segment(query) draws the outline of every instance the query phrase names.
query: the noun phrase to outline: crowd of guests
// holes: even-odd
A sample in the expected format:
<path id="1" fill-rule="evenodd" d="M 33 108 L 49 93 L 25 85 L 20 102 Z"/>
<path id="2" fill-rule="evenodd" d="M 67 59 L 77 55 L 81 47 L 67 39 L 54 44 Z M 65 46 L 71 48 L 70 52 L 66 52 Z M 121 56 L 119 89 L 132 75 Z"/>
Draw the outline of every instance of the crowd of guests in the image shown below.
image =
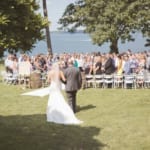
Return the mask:
<path id="1" fill-rule="evenodd" d="M 74 53 L 72 54 L 66 53 L 51 55 L 47 55 L 41 54 L 34 56 L 30 56 L 26 54 L 22 54 L 19 56 L 14 55 L 16 54 L 9 54 L 5 60 L 5 64 L 6 72 L 10 73 L 15 74 L 19 73 L 19 65 L 24 62 L 24 66 L 28 67 L 30 69 L 31 73 L 36 70 L 37 70 L 42 73 L 46 73 L 50 70 L 53 63 L 54 62 L 59 62 L 60 67 L 63 71 L 63 69 L 67 68 L 67 61 L 71 58 L 74 62 L 74 66 L 79 68 L 81 72 L 83 72 L 86 74 L 114 74 L 112 73 L 121 74 L 129 74 L 133 73 L 140 74 L 144 73 L 144 71 L 150 72 L 150 51 L 146 51 L 134 53 L 133 54 L 131 50 L 126 51 L 126 52 L 119 54 L 111 53 L 113 54 L 107 53 L 102 53 L 98 52 L 94 53 Z"/>

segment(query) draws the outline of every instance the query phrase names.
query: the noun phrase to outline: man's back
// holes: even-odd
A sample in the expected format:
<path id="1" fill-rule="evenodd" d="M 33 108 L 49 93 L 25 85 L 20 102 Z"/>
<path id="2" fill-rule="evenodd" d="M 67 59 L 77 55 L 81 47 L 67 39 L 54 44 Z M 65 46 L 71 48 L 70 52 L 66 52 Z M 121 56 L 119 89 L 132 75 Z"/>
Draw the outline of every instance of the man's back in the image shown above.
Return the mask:
<path id="1" fill-rule="evenodd" d="M 64 73 L 66 80 L 66 91 L 78 91 L 76 90 L 80 89 L 82 81 L 81 74 L 78 68 L 74 67 L 75 66 L 71 66 L 67 68 L 64 72 Z"/>

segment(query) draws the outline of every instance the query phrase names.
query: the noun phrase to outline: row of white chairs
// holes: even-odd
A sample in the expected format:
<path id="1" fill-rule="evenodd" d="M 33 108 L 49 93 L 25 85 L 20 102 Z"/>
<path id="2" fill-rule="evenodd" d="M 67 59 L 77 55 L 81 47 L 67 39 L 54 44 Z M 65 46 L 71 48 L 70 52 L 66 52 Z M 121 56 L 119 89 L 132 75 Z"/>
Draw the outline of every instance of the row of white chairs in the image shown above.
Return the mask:
<path id="1" fill-rule="evenodd" d="M 86 87 L 92 87 L 97 88 L 95 87 L 109 88 L 107 87 L 116 88 L 134 88 L 132 89 L 141 88 L 150 88 L 150 76 L 149 72 L 146 76 L 142 74 L 143 75 L 139 74 L 122 75 L 114 74 L 108 75 L 104 74 L 98 75 L 85 75 L 86 83 Z"/>
<path id="2" fill-rule="evenodd" d="M 31 74 L 26 74 L 12 73 L 8 73 L 5 71 L 1 71 L 2 81 L 7 84 L 16 84 L 23 85 L 25 87 L 30 87 L 30 78 Z M 42 87 L 45 87 L 47 83 L 46 84 L 47 76 L 47 75 L 43 73 L 42 75 L 41 73 L 41 77 L 40 79 L 42 83 Z"/>
<path id="3" fill-rule="evenodd" d="M 26 87 L 29 82 L 29 75 L 20 75 L 17 73 L 8 73 L 4 71 L 2 73 L 1 71 L 2 80 L 4 83 L 12 85 L 10 84 L 15 84 L 13 85 L 17 84 L 21 84 L 22 82 Z"/>

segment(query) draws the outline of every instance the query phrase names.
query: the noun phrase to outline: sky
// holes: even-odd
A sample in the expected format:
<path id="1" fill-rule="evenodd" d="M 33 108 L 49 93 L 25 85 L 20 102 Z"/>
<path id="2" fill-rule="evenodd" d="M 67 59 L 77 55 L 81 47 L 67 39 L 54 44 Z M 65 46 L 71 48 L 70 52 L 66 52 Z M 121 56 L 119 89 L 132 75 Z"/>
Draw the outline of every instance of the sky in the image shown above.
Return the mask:
<path id="1" fill-rule="evenodd" d="M 47 8 L 49 21 L 51 22 L 50 29 L 52 31 L 58 30 L 57 29 L 59 26 L 58 22 L 57 24 L 58 21 L 61 17 L 63 13 L 64 12 L 67 5 L 73 2 L 75 2 L 75 0 L 47 0 Z M 40 0 L 41 12 L 41 14 L 43 10 L 42 9 L 42 0 Z"/>

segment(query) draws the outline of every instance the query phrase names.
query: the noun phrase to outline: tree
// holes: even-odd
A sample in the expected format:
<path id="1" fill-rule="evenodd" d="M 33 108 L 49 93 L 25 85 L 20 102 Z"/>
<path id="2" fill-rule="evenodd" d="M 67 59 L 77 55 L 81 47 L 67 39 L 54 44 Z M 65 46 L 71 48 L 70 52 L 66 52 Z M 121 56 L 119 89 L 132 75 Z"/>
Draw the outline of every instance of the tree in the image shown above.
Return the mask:
<path id="1" fill-rule="evenodd" d="M 37 41 L 45 38 L 44 35 L 43 29 L 47 26 L 48 22 L 48 21 L 43 18 L 37 11 L 39 9 L 39 5 L 36 2 L 36 0 L 1 0 L 0 3 L 0 55 L 2 56 L 4 51 L 12 52 L 25 51 L 23 52 L 30 51 L 31 51 Z"/>
<path id="2" fill-rule="evenodd" d="M 150 35 L 150 29 L 149 31 L 150 21 L 149 23 L 150 17 L 150 1 L 146 0 L 122 0 L 124 1 L 118 0 L 98 0 L 100 1 L 94 0 L 78 0 L 74 3 L 72 3 L 67 6 L 65 11 L 63 15 L 58 22 L 62 25 L 62 29 L 68 29 L 66 30 L 74 29 L 72 30 L 79 28 L 77 27 L 82 26 L 85 28 L 85 32 L 89 33 L 92 39 L 94 44 L 102 45 L 102 44 L 106 42 L 110 42 L 110 52 L 114 52 L 118 53 L 119 52 L 118 48 L 118 44 L 119 38 L 123 44 L 124 42 L 128 41 L 132 41 L 134 40 L 132 36 L 133 34 L 134 33 L 138 31 L 143 33 L 143 35 L 148 36 Z"/>
<path id="3" fill-rule="evenodd" d="M 144 45 L 147 47 L 150 47 L 150 39 L 147 39 L 146 42 L 148 42 Z"/>
<path id="4" fill-rule="evenodd" d="M 46 27 L 46 33 L 47 45 L 48 53 L 51 54 L 52 54 L 52 50 L 51 41 L 50 33 L 49 26 L 48 24 Z M 44 16 L 48 21 L 47 17 L 48 19 L 47 7 L 46 0 L 43 0 L 43 6 Z"/>

